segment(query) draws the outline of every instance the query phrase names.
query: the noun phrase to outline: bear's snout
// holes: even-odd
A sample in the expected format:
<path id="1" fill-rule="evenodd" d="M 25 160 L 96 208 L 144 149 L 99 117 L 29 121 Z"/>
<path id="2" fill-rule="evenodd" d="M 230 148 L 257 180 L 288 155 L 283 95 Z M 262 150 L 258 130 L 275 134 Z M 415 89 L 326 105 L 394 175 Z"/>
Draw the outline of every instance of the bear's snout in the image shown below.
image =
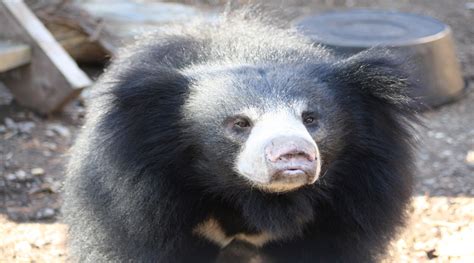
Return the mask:
<path id="1" fill-rule="evenodd" d="M 318 166 L 317 159 L 317 149 L 312 143 L 303 138 L 287 136 L 281 136 L 271 140 L 265 147 L 265 154 L 267 165 L 270 171 L 271 177 L 271 182 L 290 183 L 300 182 L 304 184 L 308 183 L 312 183 L 317 175 Z"/>
<path id="2" fill-rule="evenodd" d="M 299 117 L 293 114 L 294 109 L 282 108 L 271 110 L 261 116 L 255 124 L 242 148 L 242 151 L 238 154 L 235 167 L 238 173 L 251 182 L 252 186 L 257 186 L 262 189 L 269 192 L 285 192 L 295 190 L 305 185 L 314 183 L 318 178 L 321 166 L 321 158 L 318 147 L 308 130 Z"/>
<path id="3" fill-rule="evenodd" d="M 272 139 L 269 144 L 265 148 L 265 152 L 267 160 L 273 163 L 278 163 L 296 161 L 307 161 L 311 162 L 315 161 L 316 157 L 316 150 L 312 143 L 302 138 L 296 137 L 286 137 L 282 136 L 277 138 Z"/>

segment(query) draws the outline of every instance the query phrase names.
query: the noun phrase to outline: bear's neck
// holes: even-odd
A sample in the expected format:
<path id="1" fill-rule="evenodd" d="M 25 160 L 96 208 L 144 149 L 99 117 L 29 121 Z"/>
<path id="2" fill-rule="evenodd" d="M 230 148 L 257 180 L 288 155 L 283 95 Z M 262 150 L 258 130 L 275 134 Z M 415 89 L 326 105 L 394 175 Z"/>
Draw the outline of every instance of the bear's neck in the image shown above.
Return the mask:
<path id="1" fill-rule="evenodd" d="M 296 192 L 286 195 L 271 195 L 253 192 L 252 194 L 246 195 L 242 195 L 236 203 L 232 203 L 232 206 L 223 201 L 213 202 L 209 204 L 211 208 L 205 218 L 194 227 L 194 233 L 199 235 L 223 247 L 235 240 L 245 241 L 259 247 L 272 240 L 279 240 L 289 238 L 300 235 L 305 225 L 313 219 L 313 207 L 310 201 L 303 193 Z"/>

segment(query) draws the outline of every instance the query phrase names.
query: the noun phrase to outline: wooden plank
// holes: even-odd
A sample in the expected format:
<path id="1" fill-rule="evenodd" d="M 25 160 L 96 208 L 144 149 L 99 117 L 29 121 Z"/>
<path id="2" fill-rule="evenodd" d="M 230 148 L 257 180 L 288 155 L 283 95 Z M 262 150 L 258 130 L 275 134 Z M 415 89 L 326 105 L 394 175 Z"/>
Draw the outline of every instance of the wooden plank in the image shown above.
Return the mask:
<path id="1" fill-rule="evenodd" d="M 28 45 L 20 44 L 15 44 L 7 42 L 0 41 L 0 72 L 4 72 L 18 67 L 26 64 L 31 61 L 31 51 Z"/>
<path id="2" fill-rule="evenodd" d="M 71 84 L 73 88 L 81 88 L 91 84 L 90 80 L 84 72 L 83 72 L 58 43 L 47 29 L 31 11 L 24 2 L 19 0 L 15 1 L 9 1 L 3 2 L 7 8 L 11 13 L 45 53 L 56 67 Z"/>
<path id="3" fill-rule="evenodd" d="M 19 103 L 37 110 L 43 113 L 48 113 L 59 109 L 69 100 L 78 95 L 81 89 L 92 84 L 91 80 L 87 76 L 61 46 L 57 42 L 51 34 L 26 5 L 22 0 L 8 0 L 6 1 L 0 1 L 0 38 L 28 44 L 31 48 L 32 59 L 29 65 L 2 74 L 2 79 L 7 86 L 12 92 Z"/>

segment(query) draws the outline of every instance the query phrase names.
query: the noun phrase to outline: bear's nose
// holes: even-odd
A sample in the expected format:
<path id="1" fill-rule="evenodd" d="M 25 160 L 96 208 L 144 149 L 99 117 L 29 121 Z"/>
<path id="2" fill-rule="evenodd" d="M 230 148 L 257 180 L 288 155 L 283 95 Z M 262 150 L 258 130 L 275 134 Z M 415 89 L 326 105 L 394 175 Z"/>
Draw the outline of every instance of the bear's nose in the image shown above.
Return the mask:
<path id="1" fill-rule="evenodd" d="M 296 137 L 279 137 L 271 140 L 269 144 L 265 148 L 265 153 L 267 161 L 271 163 L 293 163 L 297 164 L 301 162 L 304 163 L 308 162 L 312 162 L 316 160 L 316 150 L 315 146 L 306 140 L 302 138 Z"/>

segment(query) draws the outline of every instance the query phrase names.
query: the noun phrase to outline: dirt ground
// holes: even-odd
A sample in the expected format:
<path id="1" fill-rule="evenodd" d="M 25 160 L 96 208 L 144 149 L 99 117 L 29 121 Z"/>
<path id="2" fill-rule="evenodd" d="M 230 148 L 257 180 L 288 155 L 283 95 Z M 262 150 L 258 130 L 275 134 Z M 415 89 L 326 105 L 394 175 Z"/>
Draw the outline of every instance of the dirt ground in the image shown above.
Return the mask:
<path id="1" fill-rule="evenodd" d="M 386 262 L 474 262 L 474 80 L 474 9 L 469 9 L 468 1 L 423 0 L 418 1 L 352 0 L 334 0 L 318 1 L 293 0 L 272 2 L 295 16 L 344 7 L 363 7 L 395 9 L 430 15 L 439 18 L 452 26 L 465 79 L 471 81 L 462 100 L 422 114 L 427 128 L 418 127 L 419 147 L 417 154 L 417 174 L 414 197 L 410 211 L 411 217 L 406 228 L 394 242 Z M 0 262 L 65 262 L 67 257 L 65 246 L 66 226 L 61 223 L 61 198 L 60 189 L 64 174 L 65 154 L 72 143 L 82 123 L 85 107 L 81 102 L 75 101 L 59 115 L 41 116 L 14 104 L 0 107 Z M 203 6 L 220 2 L 218 1 L 189 1 Z"/>

